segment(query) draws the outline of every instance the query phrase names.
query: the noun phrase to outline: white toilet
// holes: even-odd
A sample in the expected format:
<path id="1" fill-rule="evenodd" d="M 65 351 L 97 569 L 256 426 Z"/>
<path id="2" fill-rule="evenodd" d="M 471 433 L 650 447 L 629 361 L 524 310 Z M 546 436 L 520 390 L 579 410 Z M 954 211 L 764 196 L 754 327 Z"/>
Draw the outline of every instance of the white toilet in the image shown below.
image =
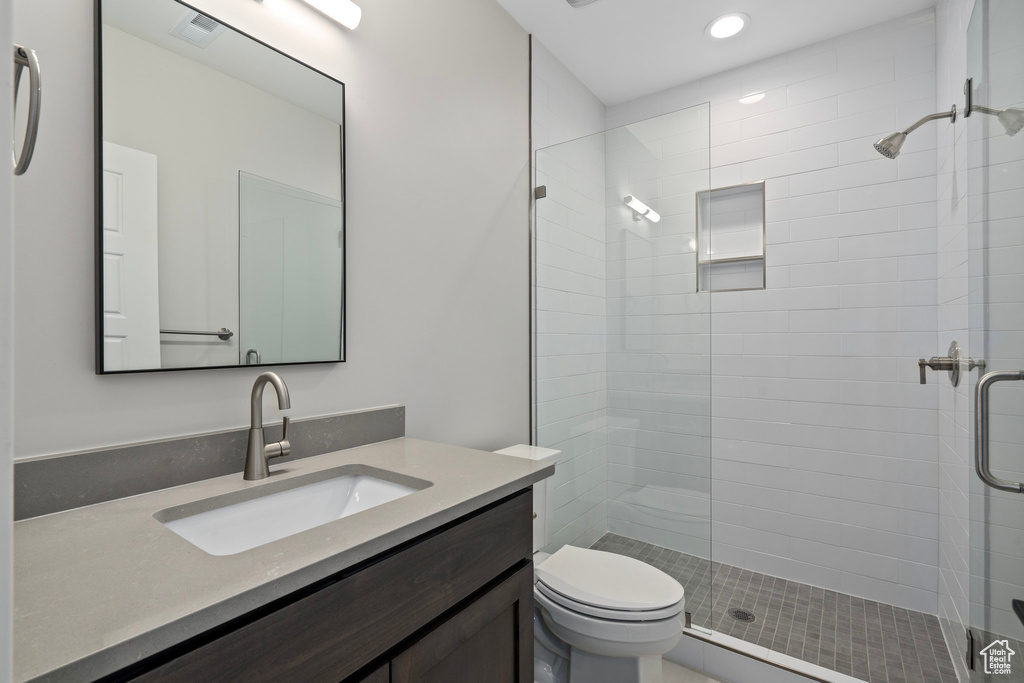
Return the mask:
<path id="1" fill-rule="evenodd" d="M 554 488 L 544 481 L 534 485 L 535 629 L 535 683 L 661 683 L 661 657 L 675 646 L 682 634 L 682 617 L 685 602 L 683 586 L 667 574 L 639 560 L 612 553 L 567 546 L 550 555 L 538 551 L 550 541 L 550 513 Z M 503 454 L 555 462 L 560 451 L 520 445 L 498 451 Z"/>

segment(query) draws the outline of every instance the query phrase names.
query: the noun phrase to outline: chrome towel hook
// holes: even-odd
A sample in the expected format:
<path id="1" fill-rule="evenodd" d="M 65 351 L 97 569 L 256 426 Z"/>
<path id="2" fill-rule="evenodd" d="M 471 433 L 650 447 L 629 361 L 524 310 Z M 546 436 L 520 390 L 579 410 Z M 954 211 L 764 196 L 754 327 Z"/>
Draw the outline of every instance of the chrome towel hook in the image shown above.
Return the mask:
<path id="1" fill-rule="evenodd" d="M 14 175 L 23 175 L 29 167 L 33 154 L 38 132 L 41 100 L 41 90 L 40 69 L 38 59 L 34 51 L 16 44 L 14 44 L 14 105 L 16 111 L 19 85 L 23 68 L 27 67 L 29 72 L 29 104 L 27 125 L 20 157 L 15 146 L 12 150 L 12 160 L 14 168 Z"/>

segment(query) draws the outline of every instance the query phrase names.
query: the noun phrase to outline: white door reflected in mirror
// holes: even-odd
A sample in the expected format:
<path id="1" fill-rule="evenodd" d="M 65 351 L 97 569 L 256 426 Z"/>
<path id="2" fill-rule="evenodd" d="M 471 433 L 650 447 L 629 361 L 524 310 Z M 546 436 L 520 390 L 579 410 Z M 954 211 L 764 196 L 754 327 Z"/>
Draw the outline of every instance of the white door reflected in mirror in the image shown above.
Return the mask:
<path id="1" fill-rule="evenodd" d="M 104 142 L 103 173 L 103 274 L 104 368 L 108 371 L 160 366 L 157 209 L 157 156 L 109 142 Z"/>

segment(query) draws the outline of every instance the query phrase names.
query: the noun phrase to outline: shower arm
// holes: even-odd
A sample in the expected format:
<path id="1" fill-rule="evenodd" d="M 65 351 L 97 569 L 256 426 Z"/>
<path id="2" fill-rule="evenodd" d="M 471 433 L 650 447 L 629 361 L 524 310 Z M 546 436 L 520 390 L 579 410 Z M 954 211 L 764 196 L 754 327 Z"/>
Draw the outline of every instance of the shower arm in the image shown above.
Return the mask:
<path id="1" fill-rule="evenodd" d="M 925 117 L 916 122 L 902 132 L 906 135 L 908 135 L 921 126 L 930 121 L 948 118 L 955 122 L 957 113 L 955 104 L 950 111 L 933 114 Z M 976 106 L 974 108 L 981 111 L 981 108 Z"/>
<path id="2" fill-rule="evenodd" d="M 1003 110 L 993 109 L 979 105 L 973 103 L 971 110 L 994 116 L 998 116 L 1003 113 Z"/>

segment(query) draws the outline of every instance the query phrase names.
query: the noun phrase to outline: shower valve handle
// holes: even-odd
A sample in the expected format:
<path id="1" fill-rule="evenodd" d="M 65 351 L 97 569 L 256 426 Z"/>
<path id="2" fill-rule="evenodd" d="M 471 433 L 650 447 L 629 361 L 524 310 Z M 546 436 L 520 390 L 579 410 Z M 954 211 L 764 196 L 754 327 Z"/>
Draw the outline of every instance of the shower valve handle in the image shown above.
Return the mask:
<path id="1" fill-rule="evenodd" d="M 933 357 L 927 360 L 925 359 L 919 359 L 920 379 L 921 384 L 927 384 L 926 371 L 929 368 L 935 371 L 953 371 L 957 365 L 957 361 L 948 357 Z"/>
<path id="2" fill-rule="evenodd" d="M 950 382 L 954 387 L 958 386 L 960 380 L 962 355 L 960 345 L 955 341 L 950 344 L 947 357 L 933 357 L 927 360 L 921 357 L 918 362 L 920 374 L 920 384 L 927 384 L 926 370 L 929 368 L 935 371 L 946 371 L 949 375 Z"/>

